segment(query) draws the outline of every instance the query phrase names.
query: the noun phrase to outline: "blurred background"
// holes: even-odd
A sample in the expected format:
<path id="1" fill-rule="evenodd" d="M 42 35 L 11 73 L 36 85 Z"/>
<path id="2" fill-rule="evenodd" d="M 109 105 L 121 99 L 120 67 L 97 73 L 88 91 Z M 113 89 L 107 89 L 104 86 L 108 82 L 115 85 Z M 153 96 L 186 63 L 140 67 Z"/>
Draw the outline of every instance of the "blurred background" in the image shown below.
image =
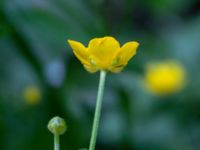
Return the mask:
<path id="1" fill-rule="evenodd" d="M 68 127 L 66 134 L 61 137 L 61 149 L 76 150 L 88 147 L 93 120 L 99 73 L 93 74 L 86 72 L 80 63 L 74 56 L 66 40 L 71 39 L 79 41 L 87 45 L 88 41 L 94 37 L 113 36 L 119 40 L 121 45 L 128 41 L 136 40 L 141 44 L 137 54 L 130 62 L 121 74 L 108 74 L 106 85 L 100 126 L 96 150 L 196 150 L 200 150 L 200 67 L 200 0 L 194 0 L 69 0 L 0 0 L 0 149 L 9 150 L 48 150 L 53 149 L 53 136 L 47 129 L 47 123 L 54 116 L 59 115 L 66 120 Z M 174 60 L 183 66 L 184 73 L 184 86 L 179 90 L 162 94 L 150 91 L 146 86 L 146 66 L 153 61 L 160 62 L 164 60 Z"/>

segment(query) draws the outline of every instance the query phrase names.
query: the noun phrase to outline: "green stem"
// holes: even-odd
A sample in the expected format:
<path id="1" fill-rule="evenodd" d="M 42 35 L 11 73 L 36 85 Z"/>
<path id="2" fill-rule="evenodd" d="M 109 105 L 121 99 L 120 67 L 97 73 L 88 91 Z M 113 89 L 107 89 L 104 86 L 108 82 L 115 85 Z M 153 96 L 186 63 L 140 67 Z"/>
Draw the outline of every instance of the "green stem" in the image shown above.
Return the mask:
<path id="1" fill-rule="evenodd" d="M 59 141 L 60 141 L 59 136 L 58 134 L 54 134 L 54 150 L 59 150 L 60 149 L 59 144 L 60 146 Z"/>
<path id="2" fill-rule="evenodd" d="M 101 113 L 102 101 L 104 90 L 106 76 L 106 72 L 105 71 L 101 71 L 100 73 L 100 77 L 98 91 L 96 105 L 95 113 L 94 118 L 92 132 L 90 142 L 89 150 L 94 150 L 95 148 L 96 141 L 98 128 L 99 126 L 100 115 Z"/>

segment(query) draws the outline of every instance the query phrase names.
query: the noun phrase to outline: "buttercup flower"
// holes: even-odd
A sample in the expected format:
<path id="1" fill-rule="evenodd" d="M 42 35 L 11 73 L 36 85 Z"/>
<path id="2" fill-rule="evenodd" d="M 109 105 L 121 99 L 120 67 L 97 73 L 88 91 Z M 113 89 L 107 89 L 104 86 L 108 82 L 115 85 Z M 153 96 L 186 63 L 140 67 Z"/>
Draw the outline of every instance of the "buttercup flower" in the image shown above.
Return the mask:
<path id="1" fill-rule="evenodd" d="M 129 42 L 125 43 L 121 48 L 119 43 L 115 38 L 111 37 L 105 37 L 101 38 L 95 38 L 90 41 L 87 48 L 84 45 L 79 42 L 71 40 L 68 40 L 68 42 L 73 50 L 73 51 L 75 55 L 80 61 L 82 63 L 86 70 L 92 73 L 96 72 L 100 70 L 108 71 L 116 73 L 120 72 L 127 64 L 130 59 L 136 54 L 137 47 L 139 46 L 139 43 L 134 41 Z"/>
<path id="2" fill-rule="evenodd" d="M 34 105 L 40 102 L 42 95 L 41 97 L 41 93 L 38 87 L 34 86 L 29 86 L 25 88 L 23 92 L 23 96 L 26 103 L 30 105 Z"/>
<path id="3" fill-rule="evenodd" d="M 170 60 L 168 61 L 154 63 L 150 63 L 147 65 L 145 79 L 147 87 L 154 93 L 157 95 L 165 95 L 173 93 L 178 91 L 184 87 L 185 80 L 186 80 L 185 70 L 182 65 L 175 61 Z"/>

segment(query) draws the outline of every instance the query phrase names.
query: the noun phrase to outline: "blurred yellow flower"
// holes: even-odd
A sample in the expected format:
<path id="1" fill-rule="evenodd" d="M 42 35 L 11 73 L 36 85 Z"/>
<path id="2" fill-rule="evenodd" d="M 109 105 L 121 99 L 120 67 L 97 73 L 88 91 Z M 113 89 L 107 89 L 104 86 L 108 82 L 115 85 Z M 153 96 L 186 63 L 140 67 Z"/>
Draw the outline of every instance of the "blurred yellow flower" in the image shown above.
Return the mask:
<path id="1" fill-rule="evenodd" d="M 157 95 L 164 95 L 174 93 L 178 91 L 183 88 L 185 81 L 185 71 L 182 65 L 175 61 L 171 60 L 168 61 L 161 62 L 155 63 L 150 63 L 147 65 L 145 77 L 146 84 L 148 88 L 149 89 L 154 93 Z"/>
<path id="2" fill-rule="evenodd" d="M 92 73 L 96 72 L 100 70 L 108 71 L 116 73 L 121 71 L 127 64 L 130 59 L 136 54 L 136 50 L 140 43 L 133 41 L 125 43 L 121 48 L 119 43 L 115 38 L 111 37 L 104 37 L 102 38 L 95 38 L 89 41 L 88 47 L 86 47 L 82 44 L 79 42 L 71 40 L 68 40 L 68 42 L 73 50 L 73 51 L 75 55 L 80 61 L 82 63 L 86 70 Z"/>
<path id="3" fill-rule="evenodd" d="M 41 93 L 39 89 L 37 87 L 33 86 L 29 86 L 25 88 L 23 92 L 24 99 L 26 103 L 30 105 L 34 105 L 40 102 L 41 98 Z"/>

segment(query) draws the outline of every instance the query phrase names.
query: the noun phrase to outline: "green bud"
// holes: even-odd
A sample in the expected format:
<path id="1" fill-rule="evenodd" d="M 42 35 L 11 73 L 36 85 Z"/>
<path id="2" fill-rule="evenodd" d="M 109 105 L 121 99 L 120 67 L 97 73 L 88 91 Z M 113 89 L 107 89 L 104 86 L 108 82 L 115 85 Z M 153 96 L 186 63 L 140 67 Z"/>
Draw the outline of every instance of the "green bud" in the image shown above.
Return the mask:
<path id="1" fill-rule="evenodd" d="M 65 121 L 65 120 L 57 116 L 55 117 L 53 117 L 49 122 L 47 127 L 51 133 L 52 132 L 54 134 L 60 135 L 64 134 L 67 128 Z"/>

